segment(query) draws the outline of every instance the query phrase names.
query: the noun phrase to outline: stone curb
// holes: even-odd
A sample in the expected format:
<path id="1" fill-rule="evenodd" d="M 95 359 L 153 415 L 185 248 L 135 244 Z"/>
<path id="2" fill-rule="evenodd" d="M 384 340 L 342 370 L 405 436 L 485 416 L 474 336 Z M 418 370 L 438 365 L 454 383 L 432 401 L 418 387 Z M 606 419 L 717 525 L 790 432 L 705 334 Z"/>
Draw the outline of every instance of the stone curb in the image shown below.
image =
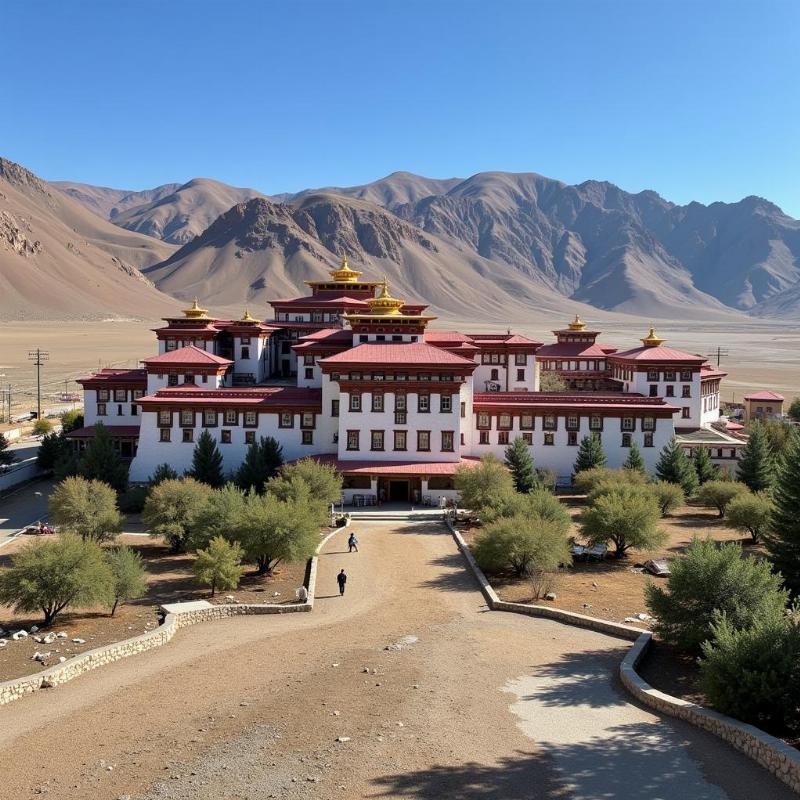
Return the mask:
<path id="1" fill-rule="evenodd" d="M 643 704 L 657 711 L 679 718 L 720 738 L 769 771 L 796 793 L 800 795 L 800 752 L 778 739 L 751 725 L 743 723 L 720 713 L 656 690 L 641 677 L 636 670 L 652 641 L 652 633 L 637 628 L 549 607 L 506 602 L 499 599 L 461 535 L 447 518 L 446 524 L 477 581 L 490 609 L 552 619 L 565 624 L 587 628 L 634 642 L 619 666 L 620 680 L 628 692 Z"/>
<path id="2" fill-rule="evenodd" d="M 90 650 L 38 673 L 0 683 L 0 705 L 4 705 L 25 695 L 41 689 L 55 687 L 96 668 L 129 656 L 144 652 L 168 643 L 179 629 L 203 622 L 245 615 L 302 613 L 313 611 L 318 556 L 325 543 L 347 526 L 343 526 L 331 532 L 323 538 L 309 562 L 307 587 L 309 595 L 306 603 L 289 605 L 267 604 L 221 604 L 202 609 L 167 614 L 159 627 L 134 637 Z"/>

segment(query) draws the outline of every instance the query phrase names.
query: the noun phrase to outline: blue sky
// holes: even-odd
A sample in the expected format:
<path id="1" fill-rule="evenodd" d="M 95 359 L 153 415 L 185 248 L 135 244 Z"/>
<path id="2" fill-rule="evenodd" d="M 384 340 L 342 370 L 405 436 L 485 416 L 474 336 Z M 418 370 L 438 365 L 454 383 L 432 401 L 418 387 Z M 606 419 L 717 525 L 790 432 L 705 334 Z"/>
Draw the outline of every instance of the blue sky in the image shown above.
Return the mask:
<path id="1" fill-rule="evenodd" d="M 633 192 L 650 187 L 674 202 L 732 200 L 751 194 L 763 195 L 800 218 L 800 1 L 780 0 L 709 2 L 474 0 L 280 0 L 139 0 L 135 2 L 8 0 L 3 4 L 2 69 L 0 76 L 0 153 L 46 177 L 136 189 L 203 176 L 272 193 L 315 186 L 359 184 L 402 169 L 434 177 L 466 176 L 485 170 L 535 171 L 573 184 L 590 178 L 609 180 Z"/>

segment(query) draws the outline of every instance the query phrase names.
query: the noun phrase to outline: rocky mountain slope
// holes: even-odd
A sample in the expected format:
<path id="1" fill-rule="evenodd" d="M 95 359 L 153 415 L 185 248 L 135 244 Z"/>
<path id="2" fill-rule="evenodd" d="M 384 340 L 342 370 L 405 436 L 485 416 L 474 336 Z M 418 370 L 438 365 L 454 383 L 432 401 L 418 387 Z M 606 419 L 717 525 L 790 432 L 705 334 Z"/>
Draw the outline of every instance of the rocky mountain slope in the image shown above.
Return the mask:
<path id="1" fill-rule="evenodd" d="M 132 191 L 115 189 L 65 181 L 52 181 L 50 185 L 65 193 L 104 219 L 113 220 L 121 213 L 131 208 L 148 204 L 159 200 L 173 193 L 179 188 L 180 184 L 172 183 L 141 191 Z"/>
<path id="2" fill-rule="evenodd" d="M 102 318 L 112 316 L 154 317 L 174 308 L 175 302 L 158 291 L 139 270 L 170 257 L 174 246 L 120 228 L 92 213 L 75 200 L 56 190 L 24 168 L 0 157 L 0 314 L 5 319 Z"/>

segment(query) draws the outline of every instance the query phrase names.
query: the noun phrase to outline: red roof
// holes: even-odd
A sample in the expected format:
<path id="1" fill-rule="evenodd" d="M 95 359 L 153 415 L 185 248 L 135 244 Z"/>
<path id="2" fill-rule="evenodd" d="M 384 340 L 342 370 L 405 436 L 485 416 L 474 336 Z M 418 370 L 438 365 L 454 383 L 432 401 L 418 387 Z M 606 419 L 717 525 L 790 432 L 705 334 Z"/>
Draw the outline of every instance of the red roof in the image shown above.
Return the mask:
<path id="1" fill-rule="evenodd" d="M 693 362 L 696 364 L 702 364 L 706 359 L 702 356 L 696 354 L 692 354 L 661 345 L 650 347 L 644 346 L 621 352 L 614 353 L 611 357 L 614 360 L 650 362 L 660 361 L 661 362 Z"/>
<path id="2" fill-rule="evenodd" d="M 85 382 L 129 383 L 140 385 L 146 385 L 147 378 L 147 374 L 145 370 L 140 368 L 132 369 L 120 369 L 104 368 L 93 374 L 77 378 L 75 382 L 83 384 Z"/>
<path id="3" fill-rule="evenodd" d="M 340 295 L 334 296 L 322 296 L 318 295 L 314 295 L 287 299 L 281 299 L 270 301 L 270 305 L 274 306 L 281 305 L 317 306 L 324 305 L 346 305 L 362 307 L 367 305 L 365 301 L 355 298 Z"/>
<path id="4" fill-rule="evenodd" d="M 614 348 L 607 348 L 595 343 L 567 342 L 562 342 L 545 345 L 539 348 L 537 352 L 537 358 L 565 357 L 569 358 L 584 357 L 604 358 L 609 352 L 614 352 Z"/>
<path id="5" fill-rule="evenodd" d="M 505 345 L 516 346 L 521 346 L 519 345 L 538 347 L 543 343 L 521 335 L 506 333 L 507 334 L 488 333 L 486 334 L 467 334 L 468 339 L 475 344 L 479 346 L 496 347 Z"/>
<path id="6" fill-rule="evenodd" d="M 352 342 L 353 332 L 350 330 L 339 328 L 326 328 L 303 336 L 299 339 L 301 342 L 322 340 L 329 341 L 333 340 L 338 341 L 348 341 Z"/>
<path id="7" fill-rule="evenodd" d="M 354 473 L 379 475 L 383 474 L 398 475 L 453 475 L 458 467 L 462 465 L 474 467 L 480 464 L 480 459 L 476 458 L 462 457 L 459 461 L 449 462 L 376 461 L 362 460 L 340 460 L 334 454 L 326 455 L 309 456 L 317 462 L 335 467 L 339 472 L 350 474 Z"/>
<path id="8" fill-rule="evenodd" d="M 140 432 L 139 426 L 129 425 L 116 426 L 112 425 L 104 425 L 106 430 L 112 438 L 125 438 L 138 437 Z M 66 438 L 75 438 L 79 439 L 88 438 L 93 438 L 95 435 L 95 426 L 88 426 L 71 431 L 66 434 Z"/>
<path id="9" fill-rule="evenodd" d="M 199 389 L 193 386 L 189 388 L 184 385 L 176 387 L 166 387 L 158 390 L 155 394 L 141 398 L 136 402 L 142 405 L 157 404 L 167 401 L 172 404 L 193 405 L 229 405 L 277 407 L 303 405 L 317 408 L 321 407 L 321 390 L 302 387 L 282 386 L 243 388 Z"/>
<path id="10" fill-rule="evenodd" d="M 345 364 L 406 365 L 458 366 L 475 368 L 476 363 L 443 349 L 422 343 L 364 343 L 346 351 L 321 360 L 320 364 L 341 365 Z"/>
<path id="11" fill-rule="evenodd" d="M 175 350 L 166 352 L 160 355 L 151 357 L 143 360 L 144 365 L 187 364 L 205 366 L 212 366 L 229 365 L 234 362 L 229 359 L 223 358 L 200 348 L 194 345 L 189 345 Z"/>
<path id="12" fill-rule="evenodd" d="M 775 402 L 784 402 L 785 398 L 781 395 L 775 392 L 765 390 L 750 394 L 745 395 L 744 399 L 747 400 Z"/>
<path id="13" fill-rule="evenodd" d="M 701 368 L 701 379 L 720 378 L 727 376 L 726 372 L 705 363 Z"/>

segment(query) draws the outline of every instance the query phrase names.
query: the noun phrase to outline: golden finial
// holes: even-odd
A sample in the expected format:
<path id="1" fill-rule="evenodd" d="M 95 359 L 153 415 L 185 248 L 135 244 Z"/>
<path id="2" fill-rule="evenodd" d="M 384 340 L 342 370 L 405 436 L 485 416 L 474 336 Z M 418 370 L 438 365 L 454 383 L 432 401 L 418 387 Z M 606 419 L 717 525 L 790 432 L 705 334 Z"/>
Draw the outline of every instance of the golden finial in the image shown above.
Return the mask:
<path id="1" fill-rule="evenodd" d="M 372 313 L 384 315 L 397 315 L 404 304 L 404 301 L 391 296 L 388 287 L 388 279 L 384 274 L 384 278 L 381 290 L 377 297 L 366 300 Z"/>
<path id="2" fill-rule="evenodd" d="M 244 314 L 240 320 L 240 322 L 249 323 L 257 323 L 258 320 L 251 316 L 249 312 L 249 308 L 246 306 Z"/>
<path id="3" fill-rule="evenodd" d="M 654 326 L 651 324 L 648 335 L 641 339 L 642 342 L 645 347 L 655 347 L 661 345 L 665 340 L 657 336 L 655 332 Z"/>
<path id="4" fill-rule="evenodd" d="M 569 329 L 575 331 L 581 331 L 586 329 L 586 323 L 581 320 L 580 316 L 577 313 L 573 322 L 568 323 Z"/>
<path id="5" fill-rule="evenodd" d="M 197 296 L 195 297 L 190 308 L 182 310 L 185 316 L 190 319 L 197 319 L 208 318 L 208 313 L 207 309 L 201 308 L 199 305 Z"/>
<path id="6" fill-rule="evenodd" d="M 362 273 L 350 268 L 346 254 L 342 256 L 340 268 L 336 270 L 329 271 L 333 279 L 337 282 L 343 282 L 352 283 L 357 282 Z"/>

